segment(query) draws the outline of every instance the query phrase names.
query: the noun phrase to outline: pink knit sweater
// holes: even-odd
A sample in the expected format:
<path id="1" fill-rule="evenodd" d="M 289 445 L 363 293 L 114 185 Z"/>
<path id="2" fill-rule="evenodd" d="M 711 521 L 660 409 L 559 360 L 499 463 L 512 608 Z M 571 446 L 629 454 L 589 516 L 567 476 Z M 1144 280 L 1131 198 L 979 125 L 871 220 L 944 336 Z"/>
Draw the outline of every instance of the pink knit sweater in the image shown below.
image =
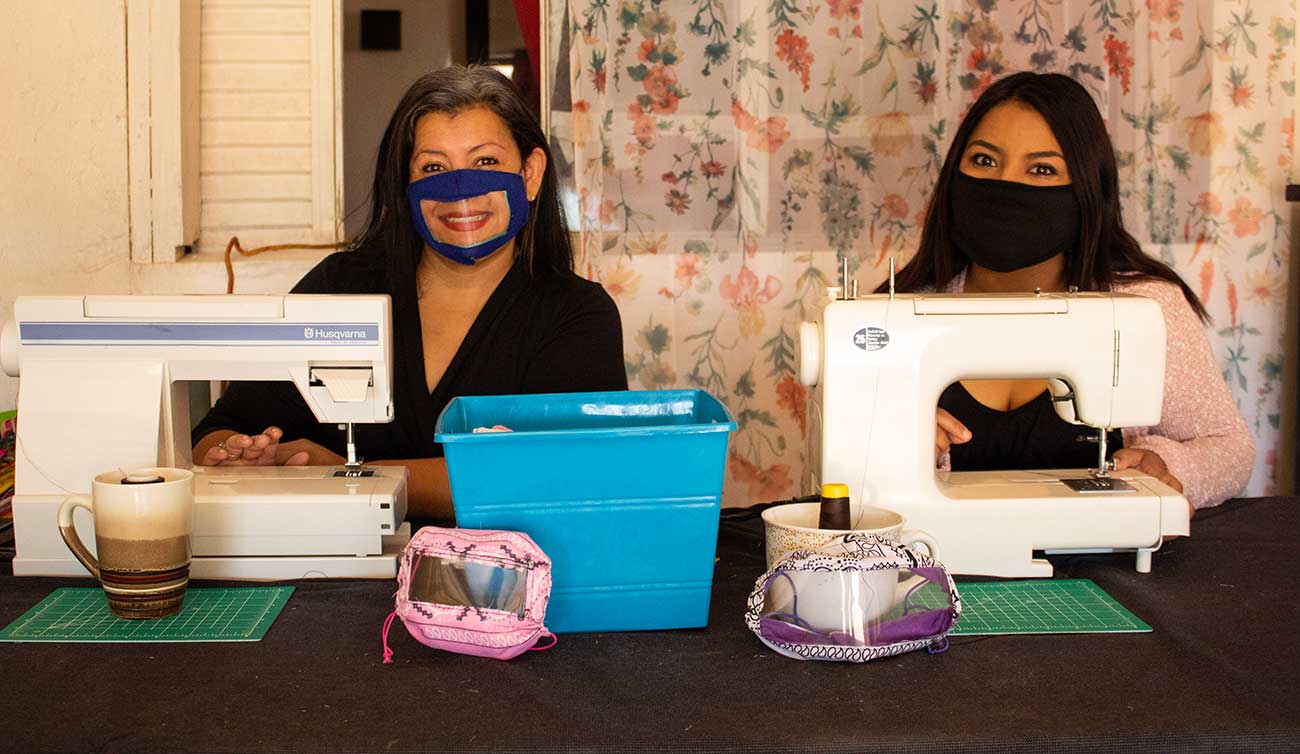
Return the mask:
<path id="1" fill-rule="evenodd" d="M 1255 444 L 1224 380 L 1202 324 L 1177 285 L 1161 280 L 1144 279 L 1115 283 L 1114 292 L 1150 297 L 1161 305 L 1166 327 L 1166 360 L 1161 420 L 1156 426 L 1123 429 L 1124 447 L 1146 449 L 1160 456 L 1173 476 L 1183 484 L 1185 497 L 1197 508 L 1212 507 L 1241 492 L 1252 474 L 1255 455 Z M 963 272 L 946 287 L 947 292 L 962 292 L 966 280 Z M 947 466 L 947 454 L 940 462 Z"/>

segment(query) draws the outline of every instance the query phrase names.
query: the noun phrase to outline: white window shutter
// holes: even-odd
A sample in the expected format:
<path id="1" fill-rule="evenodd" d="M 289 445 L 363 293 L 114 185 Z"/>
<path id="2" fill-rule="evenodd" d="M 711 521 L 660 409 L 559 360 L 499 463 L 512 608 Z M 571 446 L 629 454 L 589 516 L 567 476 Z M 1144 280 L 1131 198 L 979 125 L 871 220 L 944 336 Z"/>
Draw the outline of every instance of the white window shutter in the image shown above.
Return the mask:
<path id="1" fill-rule="evenodd" d="M 342 7 L 337 0 L 282 0 L 272 5 L 246 0 L 201 0 L 200 37 L 200 252 L 222 252 L 231 236 L 238 236 L 243 248 L 278 243 L 329 243 L 341 240 L 341 158 L 339 74 L 340 46 L 338 27 Z"/>
<path id="2" fill-rule="evenodd" d="M 128 129 L 128 172 L 130 203 L 131 260 L 146 263 L 174 261 L 193 245 L 199 234 L 200 197 L 199 164 L 199 0 L 129 0 L 127 5 Z"/>

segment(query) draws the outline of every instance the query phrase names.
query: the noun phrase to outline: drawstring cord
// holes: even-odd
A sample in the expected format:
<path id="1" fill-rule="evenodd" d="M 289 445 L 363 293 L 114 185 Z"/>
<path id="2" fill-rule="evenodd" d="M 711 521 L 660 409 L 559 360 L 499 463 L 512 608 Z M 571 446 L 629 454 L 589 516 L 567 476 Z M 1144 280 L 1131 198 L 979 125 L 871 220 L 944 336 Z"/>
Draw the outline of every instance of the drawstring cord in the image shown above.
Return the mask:
<path id="1" fill-rule="evenodd" d="M 382 633 L 383 643 L 383 664 L 391 664 L 393 653 L 388 644 L 388 634 L 393 621 L 397 615 L 397 611 L 393 610 L 387 617 L 384 624 Z"/>
<path id="2" fill-rule="evenodd" d="M 386 618 L 382 631 L 383 653 L 383 664 L 392 664 L 393 652 L 388 644 L 388 637 L 391 626 L 397 615 L 397 611 L 395 608 Z M 415 571 L 422 557 L 422 552 L 417 551 L 412 555 L 408 555 L 407 560 L 411 575 Z M 394 595 L 401 591 L 401 575 L 399 572 L 398 588 Z"/>

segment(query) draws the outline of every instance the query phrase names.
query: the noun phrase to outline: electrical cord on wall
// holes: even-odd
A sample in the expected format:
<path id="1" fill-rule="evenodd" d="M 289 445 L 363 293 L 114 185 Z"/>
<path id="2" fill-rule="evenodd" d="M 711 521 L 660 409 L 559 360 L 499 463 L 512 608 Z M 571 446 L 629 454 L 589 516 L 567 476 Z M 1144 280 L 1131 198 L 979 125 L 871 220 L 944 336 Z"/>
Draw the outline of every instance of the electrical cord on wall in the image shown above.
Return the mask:
<path id="1" fill-rule="evenodd" d="M 227 274 L 227 294 L 234 294 L 234 273 L 232 261 L 232 251 L 236 251 L 241 255 L 250 257 L 266 252 L 293 249 L 334 249 L 345 248 L 351 245 L 350 241 L 322 244 L 279 244 L 253 248 L 246 250 L 242 248 L 237 237 L 232 236 L 224 251 L 224 261 Z"/>

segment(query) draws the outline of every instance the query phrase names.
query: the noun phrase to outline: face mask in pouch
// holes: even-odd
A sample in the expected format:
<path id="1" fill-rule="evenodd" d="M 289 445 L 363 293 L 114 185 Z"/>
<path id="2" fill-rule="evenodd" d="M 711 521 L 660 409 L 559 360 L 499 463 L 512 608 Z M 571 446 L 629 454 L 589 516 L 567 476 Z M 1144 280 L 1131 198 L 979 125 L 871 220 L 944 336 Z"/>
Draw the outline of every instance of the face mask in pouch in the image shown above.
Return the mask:
<path id="1" fill-rule="evenodd" d="M 953 244 L 974 263 L 997 272 L 1010 272 L 1038 264 L 1060 253 L 1069 253 L 1077 245 L 1080 228 L 1080 209 L 1072 186 L 1036 186 L 991 179 L 977 179 L 959 172 L 953 176 L 950 199 L 953 223 L 951 233 Z"/>
<path id="2" fill-rule="evenodd" d="M 551 584 L 551 562 L 527 534 L 508 531 L 423 527 L 409 540 L 400 560 L 394 611 L 387 617 L 383 629 L 384 663 L 391 663 L 392 654 L 387 641 L 393 618 L 399 618 L 413 637 L 426 646 L 464 654 L 508 660 L 531 649 L 550 649 L 555 638 L 543 625 Z M 539 638 L 550 637 L 553 642 L 543 647 L 534 647 Z"/>
<path id="3" fill-rule="evenodd" d="M 406 193 L 413 223 L 418 234 L 430 247 L 445 257 L 460 264 L 471 265 L 499 249 L 516 236 L 526 223 L 530 208 L 522 176 L 512 172 L 488 170 L 461 169 L 433 174 L 409 184 Z M 490 238 L 471 245 L 461 245 L 437 238 L 427 222 L 422 206 L 425 201 L 447 204 L 477 199 L 502 192 L 505 201 L 490 202 L 497 207 L 496 214 L 504 210 L 509 215 L 503 228 Z M 489 226 L 501 224 L 493 216 L 487 219 Z"/>
<path id="4" fill-rule="evenodd" d="M 847 533 L 820 549 L 795 551 L 759 578 L 749 599 L 746 621 L 751 630 L 771 649 L 788 657 L 804 660 L 863 662 L 924 648 L 935 654 L 947 650 L 947 635 L 961 615 L 961 602 L 954 582 L 941 564 L 909 547 L 873 535 Z"/>

